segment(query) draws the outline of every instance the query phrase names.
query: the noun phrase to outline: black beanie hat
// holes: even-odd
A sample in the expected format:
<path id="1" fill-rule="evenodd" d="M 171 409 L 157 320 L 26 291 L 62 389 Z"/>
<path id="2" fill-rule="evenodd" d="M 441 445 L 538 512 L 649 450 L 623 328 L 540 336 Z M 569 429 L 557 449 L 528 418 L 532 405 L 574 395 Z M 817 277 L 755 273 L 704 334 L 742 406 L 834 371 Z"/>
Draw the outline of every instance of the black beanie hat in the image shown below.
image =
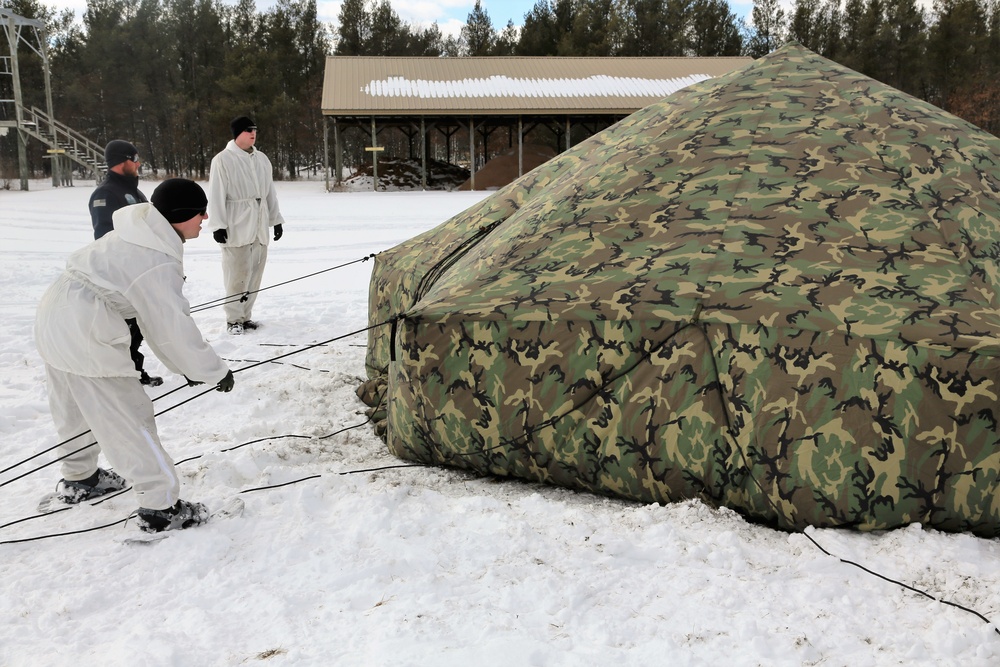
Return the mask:
<path id="1" fill-rule="evenodd" d="M 172 224 L 186 222 L 205 209 L 207 205 L 207 198 L 202 188 L 195 182 L 187 179 L 173 178 L 164 181 L 156 187 L 150 199 L 154 207 Z"/>
<path id="2" fill-rule="evenodd" d="M 130 159 L 138 157 L 138 152 L 135 146 L 130 142 L 116 139 L 111 141 L 106 145 L 104 154 L 107 167 L 110 168 Z"/>
<path id="3" fill-rule="evenodd" d="M 240 116 L 233 119 L 230 124 L 234 139 L 240 135 L 240 134 L 249 129 L 256 129 L 256 125 L 254 121 L 247 116 Z"/>

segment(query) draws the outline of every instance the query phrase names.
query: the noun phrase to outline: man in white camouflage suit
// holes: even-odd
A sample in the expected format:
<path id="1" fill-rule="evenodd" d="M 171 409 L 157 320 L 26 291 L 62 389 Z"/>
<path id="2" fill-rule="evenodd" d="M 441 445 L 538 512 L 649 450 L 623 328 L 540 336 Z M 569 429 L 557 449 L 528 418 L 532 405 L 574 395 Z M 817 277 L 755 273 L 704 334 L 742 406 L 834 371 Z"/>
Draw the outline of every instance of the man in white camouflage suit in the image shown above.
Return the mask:
<path id="1" fill-rule="evenodd" d="M 208 229 L 213 231 L 213 237 L 221 245 L 224 285 L 227 298 L 224 306 L 228 332 L 236 336 L 259 326 L 251 317 L 264 270 L 272 228 L 275 242 L 282 237 L 284 221 L 280 213 L 273 183 L 271 163 L 265 155 L 256 149 L 257 127 L 251 117 L 239 116 L 230 123 L 234 139 L 212 159 L 209 188 L 209 218 Z"/>

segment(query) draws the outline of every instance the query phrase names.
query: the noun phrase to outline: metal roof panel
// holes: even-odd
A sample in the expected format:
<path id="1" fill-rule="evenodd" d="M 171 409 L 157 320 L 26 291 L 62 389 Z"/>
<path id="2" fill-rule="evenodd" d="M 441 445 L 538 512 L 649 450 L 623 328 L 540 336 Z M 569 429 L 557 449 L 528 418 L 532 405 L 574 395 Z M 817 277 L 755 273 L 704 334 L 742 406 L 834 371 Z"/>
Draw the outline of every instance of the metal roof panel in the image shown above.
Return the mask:
<path id="1" fill-rule="evenodd" d="M 323 114 L 339 116 L 374 115 L 467 115 L 481 110 L 500 115 L 551 113 L 629 113 L 659 100 L 678 89 L 747 65 L 752 59 L 736 57 L 593 58 L 571 57 L 480 57 L 461 58 L 370 57 L 328 56 L 326 65 L 322 102 Z"/>

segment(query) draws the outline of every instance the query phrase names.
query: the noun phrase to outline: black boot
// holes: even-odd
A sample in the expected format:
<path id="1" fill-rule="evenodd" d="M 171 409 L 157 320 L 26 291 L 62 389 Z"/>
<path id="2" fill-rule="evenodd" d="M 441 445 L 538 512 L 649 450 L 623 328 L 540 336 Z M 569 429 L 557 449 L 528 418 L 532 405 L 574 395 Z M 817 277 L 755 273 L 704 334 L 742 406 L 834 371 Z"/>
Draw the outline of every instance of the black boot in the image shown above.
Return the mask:
<path id="1" fill-rule="evenodd" d="M 128 485 L 125 479 L 113 472 L 99 468 L 96 472 L 85 480 L 69 481 L 63 479 L 57 484 L 56 491 L 57 497 L 63 502 L 70 504 L 75 504 L 113 492 L 125 489 Z"/>
<path id="2" fill-rule="evenodd" d="M 156 376 L 149 376 L 144 369 L 141 373 L 140 380 L 141 384 L 149 386 L 154 387 L 162 385 L 163 381 L 162 377 Z"/>
<path id="3" fill-rule="evenodd" d="M 208 521 L 209 515 L 207 507 L 201 503 L 194 503 L 179 499 L 174 506 L 166 509 L 159 510 L 143 508 L 138 509 L 138 526 L 142 531 L 151 533 L 168 530 L 183 529 L 200 525 Z"/>

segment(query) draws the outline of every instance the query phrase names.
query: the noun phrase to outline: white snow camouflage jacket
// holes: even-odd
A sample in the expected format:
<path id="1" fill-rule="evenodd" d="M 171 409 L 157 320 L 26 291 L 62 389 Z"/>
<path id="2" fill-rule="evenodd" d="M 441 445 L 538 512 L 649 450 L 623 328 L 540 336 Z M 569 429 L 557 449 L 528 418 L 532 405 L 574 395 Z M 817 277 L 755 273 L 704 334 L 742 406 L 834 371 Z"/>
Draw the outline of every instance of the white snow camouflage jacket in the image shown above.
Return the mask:
<path id="1" fill-rule="evenodd" d="M 36 314 L 35 335 L 37 350 L 48 365 L 65 372 L 92 377 L 139 377 L 129 353 L 130 335 L 125 318 L 135 318 L 150 348 L 171 372 L 208 384 L 216 384 L 227 375 L 229 368 L 206 341 L 189 313 L 190 304 L 183 294 L 183 244 L 175 230 L 149 202 L 120 208 L 113 216 L 114 230 L 70 255 L 64 272 L 43 295 Z"/>
<path id="2" fill-rule="evenodd" d="M 280 213 L 272 177 L 272 168 L 269 159 L 255 148 L 249 153 L 240 149 L 232 139 L 224 149 L 214 157 L 211 163 L 208 197 L 209 203 L 209 217 L 206 230 L 226 229 L 228 238 L 224 245 L 234 247 L 247 245 L 255 241 L 267 246 L 270 241 L 270 227 L 285 223 Z"/>

